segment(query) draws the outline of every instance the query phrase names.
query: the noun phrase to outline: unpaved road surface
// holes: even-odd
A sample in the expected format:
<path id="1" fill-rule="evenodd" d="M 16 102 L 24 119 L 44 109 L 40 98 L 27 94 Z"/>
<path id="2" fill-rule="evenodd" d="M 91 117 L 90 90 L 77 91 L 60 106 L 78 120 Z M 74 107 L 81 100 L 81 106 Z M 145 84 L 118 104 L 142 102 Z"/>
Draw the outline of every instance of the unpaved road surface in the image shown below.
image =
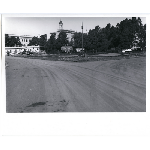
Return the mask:
<path id="1" fill-rule="evenodd" d="M 51 61 L 45 60 L 31 59 L 6 56 L 6 62 L 9 64 L 6 68 L 6 111 L 9 112 L 75 112 L 145 112 L 146 110 L 146 57 L 140 57 L 127 59 L 102 61 L 88 62 L 84 62 L 80 63 L 76 62 Z"/>

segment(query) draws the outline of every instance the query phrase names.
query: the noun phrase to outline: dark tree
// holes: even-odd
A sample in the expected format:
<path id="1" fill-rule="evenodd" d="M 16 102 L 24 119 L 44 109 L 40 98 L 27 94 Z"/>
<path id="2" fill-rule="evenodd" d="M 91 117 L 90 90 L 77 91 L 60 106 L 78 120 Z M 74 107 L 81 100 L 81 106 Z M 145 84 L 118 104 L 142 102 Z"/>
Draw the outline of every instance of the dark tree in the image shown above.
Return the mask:
<path id="1" fill-rule="evenodd" d="M 45 48 L 47 40 L 47 34 L 43 35 L 41 35 L 39 41 L 40 48 L 41 50 L 45 50 Z"/>
<path id="2" fill-rule="evenodd" d="M 47 53 L 54 53 L 54 52 L 56 48 L 56 42 L 55 35 L 57 34 L 51 34 L 50 39 L 49 38 L 45 45 L 46 54 Z"/>
<path id="3" fill-rule="evenodd" d="M 67 34 L 64 32 L 60 32 L 57 39 L 56 40 L 56 46 L 57 50 L 61 50 L 61 47 L 64 46 L 68 45 L 69 43 L 68 39 L 67 38 Z"/>
<path id="4" fill-rule="evenodd" d="M 5 47 L 10 47 L 10 36 L 9 38 L 8 34 L 5 34 Z"/>
<path id="5" fill-rule="evenodd" d="M 77 48 L 81 48 L 82 46 L 82 33 L 80 32 L 75 32 L 73 37 L 74 39 L 74 47 Z"/>
<path id="6" fill-rule="evenodd" d="M 29 42 L 28 46 L 34 46 L 32 45 L 38 46 L 40 42 L 39 43 L 39 38 L 34 36 Z"/>
<path id="7" fill-rule="evenodd" d="M 5 46 L 8 47 L 21 46 L 23 45 L 21 43 L 19 37 L 11 36 L 11 37 L 7 34 L 5 34 Z"/>
<path id="8" fill-rule="evenodd" d="M 98 48 L 100 45 L 100 38 L 99 40 L 100 36 L 100 30 L 101 30 L 99 26 L 96 26 L 95 29 L 89 30 L 88 39 L 89 44 L 88 45 L 88 50 L 92 51 L 96 49 L 98 49 Z"/>

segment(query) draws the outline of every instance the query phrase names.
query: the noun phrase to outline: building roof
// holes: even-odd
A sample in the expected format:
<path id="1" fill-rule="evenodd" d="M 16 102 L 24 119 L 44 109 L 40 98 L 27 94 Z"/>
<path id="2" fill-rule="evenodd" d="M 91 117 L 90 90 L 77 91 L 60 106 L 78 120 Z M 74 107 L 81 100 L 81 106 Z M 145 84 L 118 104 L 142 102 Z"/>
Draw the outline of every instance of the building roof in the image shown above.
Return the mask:
<path id="1" fill-rule="evenodd" d="M 24 49 L 26 47 L 5 47 L 5 49 Z"/>
<path id="2" fill-rule="evenodd" d="M 76 31 L 71 30 L 59 29 L 58 28 L 57 32 L 63 32 L 70 33 L 74 33 Z"/>
<path id="3" fill-rule="evenodd" d="M 29 35 L 22 35 L 19 37 L 28 38 L 33 38 L 33 36 Z"/>
<path id="4" fill-rule="evenodd" d="M 16 37 L 19 37 L 19 35 L 13 34 L 7 34 L 12 37 L 12 36 Z"/>
<path id="5" fill-rule="evenodd" d="M 12 37 L 12 36 L 17 37 L 29 38 L 33 38 L 33 36 L 29 35 L 21 35 L 11 34 L 7 34 Z"/>
<path id="6" fill-rule="evenodd" d="M 38 45 L 38 46 L 31 45 L 33 46 L 28 46 L 26 47 L 33 48 L 31 47 L 37 48 L 42 47 Z"/>
<path id="7" fill-rule="evenodd" d="M 59 32 L 71 33 L 74 34 L 76 32 L 72 30 L 59 29 L 55 32 L 51 32 L 50 34 L 53 34 Z"/>

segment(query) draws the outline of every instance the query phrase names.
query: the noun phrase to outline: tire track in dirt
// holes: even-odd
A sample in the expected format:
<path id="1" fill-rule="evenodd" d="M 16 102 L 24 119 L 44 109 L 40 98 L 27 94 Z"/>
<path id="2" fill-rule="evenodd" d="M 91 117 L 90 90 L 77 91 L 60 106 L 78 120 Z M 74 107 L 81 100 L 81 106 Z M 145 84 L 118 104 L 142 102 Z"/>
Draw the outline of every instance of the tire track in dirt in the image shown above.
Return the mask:
<path id="1" fill-rule="evenodd" d="M 53 76 L 54 80 L 54 84 L 56 84 L 57 88 L 56 90 L 60 92 L 58 94 L 60 95 L 61 99 L 68 99 L 66 100 L 70 102 L 68 103 L 73 103 L 71 104 L 76 106 L 74 106 L 76 110 L 69 110 L 72 111 L 80 111 L 78 112 L 85 111 L 90 111 L 90 107 L 89 109 L 88 106 L 84 103 L 76 98 L 75 89 L 73 91 L 73 86 L 72 88 L 69 84 L 73 85 L 71 84 L 73 83 L 68 83 L 66 73 L 65 74 L 62 78 L 61 74 L 62 76 L 62 71 L 61 73 L 59 68 L 59 70 L 55 71 L 57 70 L 56 69 L 56 67 L 54 71 L 52 68 L 48 69 L 49 68 L 44 68 L 44 70 L 48 73 L 46 74 L 51 74 Z M 73 75 L 70 74 L 68 78 Z M 73 79 L 68 80 L 70 81 Z M 72 105 L 71 107 L 73 107 Z M 58 72 L 57 71 L 60 71 Z"/>
<path id="2" fill-rule="evenodd" d="M 144 110 L 145 106 L 145 102 L 140 99 L 129 93 L 124 92 L 124 91 L 119 88 L 105 82 L 101 80 L 95 78 L 86 74 L 79 72 L 75 70 L 68 69 L 68 71 L 65 67 L 66 70 L 64 71 L 68 72 L 72 72 L 70 71 L 74 72 L 71 74 L 77 74 L 75 75 L 79 76 L 79 74 L 83 75 L 85 80 L 85 77 L 88 77 L 97 81 L 98 81 L 97 84 L 99 84 L 99 87 L 96 87 L 96 89 L 101 89 L 101 91 L 97 91 L 97 93 L 101 92 L 101 96 L 102 94 L 103 96 L 108 102 L 108 104 L 110 103 L 117 107 L 118 108 L 119 108 L 118 106 L 119 104 L 123 106 L 124 107 L 125 107 L 127 108 L 123 110 L 125 110 L 129 109 L 129 111 L 140 111 Z M 109 90 L 109 94 L 110 92 L 110 86 L 112 90 L 113 89 L 114 89 L 118 92 L 116 93 L 120 93 L 120 99 L 123 93 L 126 97 L 128 97 L 125 102 L 120 101 L 116 95 L 117 94 L 110 93 L 112 94 L 111 96 L 108 94 L 107 93 L 104 89 L 105 86 L 105 89 Z M 134 106 L 133 104 L 136 104 L 131 100 L 136 100 L 136 103 L 138 103 Z M 87 83 L 88 83 L 89 79 L 88 79 L 84 82 Z M 141 107 L 141 103 L 142 105 L 142 109 L 140 109 Z M 116 105 L 114 105 L 114 103 L 115 101 Z M 132 108 L 130 108 L 130 106 L 131 104 Z M 112 97 L 113 95 L 113 99 Z M 113 100 L 113 104 L 112 102 Z M 121 108 L 122 110 L 122 107 Z"/>
<path id="3" fill-rule="evenodd" d="M 82 72 L 76 71 L 78 70 L 74 70 L 70 67 L 74 66 L 72 67 L 77 67 L 94 72 L 96 72 L 106 75 L 111 79 L 112 78 L 117 80 L 119 79 L 124 82 L 132 85 L 137 86 L 137 83 L 134 82 L 129 80 L 125 80 L 124 78 L 117 77 L 113 75 L 111 75 L 107 73 L 98 71 L 94 69 L 95 70 L 91 69 L 90 69 L 86 67 L 82 67 L 77 65 L 72 65 L 72 64 L 67 66 L 60 64 L 62 65 L 58 66 L 59 62 L 58 64 L 52 64 L 51 66 L 55 67 L 59 69 L 61 68 L 61 70 L 67 72 L 65 73 L 69 72 L 70 75 L 75 76 L 76 74 L 76 79 L 78 76 L 78 80 L 75 81 L 81 80 L 79 81 L 80 85 L 82 85 L 84 87 L 83 85 L 88 86 L 90 85 L 88 84 L 90 77 L 92 81 L 96 81 L 94 80 L 100 81 L 96 83 L 100 83 L 99 87 L 98 88 L 97 86 L 96 88 L 95 86 L 95 90 L 99 88 L 100 89 L 101 89 L 101 93 L 103 90 L 103 94 L 102 92 L 101 95 L 105 94 L 106 97 L 106 94 L 108 98 L 106 99 L 111 99 L 112 101 L 112 98 L 106 93 L 104 89 L 100 87 L 102 87 L 101 83 L 102 84 L 103 82 L 103 86 L 104 87 L 110 92 L 109 87 L 112 87 L 110 88 L 117 90 L 115 91 L 119 91 L 119 93 L 126 95 L 128 97 L 127 102 L 124 102 L 124 104 L 126 104 L 129 108 L 130 106 L 129 104 L 133 105 L 133 103 L 132 99 L 135 100 L 136 98 L 137 103 L 134 109 L 132 105 L 132 107 L 133 111 L 138 109 L 138 110 L 140 109 L 140 105 L 137 104 L 141 104 L 142 104 L 144 108 L 145 104 L 145 102 L 139 98 L 134 95 L 130 94 L 132 93 L 127 93 L 123 91 L 125 90 L 120 90 L 120 88 L 116 87 L 113 85 L 107 83 L 101 80 L 95 79 L 97 78 L 92 78 L 93 76 L 94 75 L 90 76 L 88 74 L 88 77 L 87 76 L 87 74 L 85 74 Z M 141 85 L 138 84 L 138 89 L 139 88 L 143 88 L 143 84 L 139 84 Z M 111 97 L 112 95 L 115 98 L 119 98 L 115 95 L 117 94 L 112 93 Z M 105 63 L 101 64 L 101 65 L 105 65 Z M 120 102 L 120 105 L 121 103 L 118 99 L 118 103 Z M 114 98 L 113 101 L 115 101 L 117 102 Z M 65 67 L 69 67 L 69 69 L 67 68 Z M 86 81 L 86 78 L 88 78 L 88 79 Z M 99 66 L 99 65 L 97 66 L 98 68 Z M 88 87 L 87 89 L 89 90 Z M 140 86 L 142 85 L 142 87 Z M 70 72 L 71 71 L 73 72 Z M 82 83 L 84 84 L 81 84 Z M 144 87 L 145 89 L 145 86 Z"/>
<path id="4" fill-rule="evenodd" d="M 89 87 L 89 91 L 90 95 L 92 93 L 93 96 L 94 94 L 95 92 L 97 96 L 96 98 L 94 96 L 90 98 L 91 102 L 91 104 L 93 104 L 94 104 L 92 108 L 92 105 L 91 106 L 91 109 L 94 111 L 102 111 L 102 110 L 105 111 L 108 109 L 109 110 L 114 111 L 117 109 L 112 105 L 110 105 L 110 103 L 112 104 L 116 104 L 114 103 L 116 100 L 106 93 L 102 88 L 102 86 L 100 82 L 97 87 L 97 82 L 95 85 L 94 81 L 96 81 L 95 78 L 92 78 L 92 80 L 86 79 L 85 76 L 79 75 L 81 74 L 76 74 L 74 71 L 72 74 L 77 76 L 78 78 L 83 79 L 79 82 L 81 83 L 82 82 L 86 83 L 85 85 Z M 100 106 L 98 105 L 99 101 L 104 107 L 102 109 L 102 106 L 100 110 Z M 65 71 L 70 73 L 68 74 L 71 74 L 70 71 L 71 70 Z M 118 106 L 118 105 L 119 104 L 115 105 Z M 126 107 L 126 106 L 127 105 L 123 106 Z M 94 86 L 94 90 L 93 88 Z M 93 99 L 94 97 L 95 99 Z"/>
<path id="5" fill-rule="evenodd" d="M 126 83 L 130 84 L 134 84 L 136 86 L 143 87 L 141 88 L 146 88 L 144 84 L 133 82 L 135 81 L 127 80 L 126 79 L 116 76 L 115 76 L 111 74 L 109 74 L 105 72 L 95 70 L 84 67 L 79 66 L 75 66 L 77 67 L 88 70 L 97 72 L 105 75 L 109 77 L 113 78 L 117 80 L 119 80 Z"/>
<path id="6" fill-rule="evenodd" d="M 16 101 L 14 107 L 17 103 L 23 107 L 22 110 L 24 112 L 106 112 L 137 111 L 146 111 L 146 102 L 139 97 L 135 95 L 131 92 L 124 91 L 122 88 L 115 84 L 113 84 L 114 81 L 121 83 L 120 85 L 124 84 L 128 84 L 132 87 L 132 86 L 136 88 L 132 91 L 135 91 L 139 89 L 144 89 L 141 91 L 145 91 L 144 84 L 136 83 L 118 76 L 112 75 L 109 73 L 97 70 L 98 66 L 90 68 L 71 63 L 52 62 L 43 60 L 24 59 L 18 60 L 14 59 L 20 63 L 20 67 L 24 67 L 19 75 L 24 74 L 24 81 L 20 82 L 20 86 L 24 86 L 25 92 L 21 95 L 23 99 L 20 101 Z M 31 83 L 31 87 L 33 87 L 37 95 L 25 96 L 27 95 L 29 91 L 28 89 Z M 30 101 L 23 101 L 25 97 L 34 98 Z M 31 76 L 35 80 L 29 79 L 29 83 L 25 83 L 25 80 L 28 80 L 28 76 Z M 34 83 L 38 81 L 40 85 Z M 16 89 L 19 90 L 19 85 Z M 99 65 L 106 65 L 104 63 Z M 38 87 L 34 87 L 34 85 Z M 114 80 L 111 82 L 109 81 Z"/>
<path id="7" fill-rule="evenodd" d="M 38 63 L 39 62 L 35 63 L 42 71 L 48 78 L 45 78 L 46 80 L 45 84 L 46 83 L 52 83 L 46 86 L 47 87 L 54 89 L 52 93 L 56 93 L 57 90 L 57 94 L 50 99 L 54 101 L 59 101 L 59 100 L 64 98 L 65 97 L 70 97 L 69 103 L 71 103 L 76 106 L 75 107 L 74 109 L 73 106 L 68 105 L 73 109 L 69 111 L 79 111 L 79 112 L 83 111 L 87 111 L 90 109 L 86 106 L 87 105 L 81 102 L 83 101 L 79 101 L 76 97 L 76 93 L 75 95 L 72 89 L 67 82 L 65 82 L 64 78 L 63 78 L 58 74 L 61 74 L 59 69 L 59 72 L 54 73 L 56 68 L 54 70 L 51 65 L 50 69 L 47 65 L 46 67 L 44 62 L 40 64 Z M 70 95 L 68 96 L 64 96 L 63 92 L 66 93 L 67 91 L 67 95 Z M 66 91 L 64 90 L 61 89 L 66 89 Z M 49 101 L 48 98 L 47 100 Z M 65 77 L 64 75 L 63 77 Z"/>

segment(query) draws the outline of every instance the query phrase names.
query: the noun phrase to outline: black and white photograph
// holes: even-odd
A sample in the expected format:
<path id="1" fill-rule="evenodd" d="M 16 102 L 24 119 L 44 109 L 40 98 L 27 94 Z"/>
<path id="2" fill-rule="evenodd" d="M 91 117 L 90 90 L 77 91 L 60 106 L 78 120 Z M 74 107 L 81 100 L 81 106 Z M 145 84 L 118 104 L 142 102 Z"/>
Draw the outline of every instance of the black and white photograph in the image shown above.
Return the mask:
<path id="1" fill-rule="evenodd" d="M 6 113 L 56 113 L 79 112 L 146 112 L 146 17 L 141 16 L 105 17 L 85 17 L 75 16 L 69 17 L 65 16 L 45 17 L 35 17 L 29 16 L 25 17 L 21 15 L 17 17 L 4 17 L 4 27 L 5 61 L 6 83 Z"/>
<path id="2" fill-rule="evenodd" d="M 29 0 L 23 1 L 16 0 L 12 1 L 7 0 L 1 2 L 0 9 L 1 13 L 0 22 L 1 26 L 0 30 L 1 64 L 1 75 L 0 126 L 0 149 L 5 150 L 64 150 L 132 150 L 149 150 L 150 127 L 149 76 L 150 71 L 149 62 L 150 21 L 149 4 L 145 1 L 120 1 L 116 0 L 112 1 L 71 1 L 67 0 L 61 1 L 34 1 Z"/>

